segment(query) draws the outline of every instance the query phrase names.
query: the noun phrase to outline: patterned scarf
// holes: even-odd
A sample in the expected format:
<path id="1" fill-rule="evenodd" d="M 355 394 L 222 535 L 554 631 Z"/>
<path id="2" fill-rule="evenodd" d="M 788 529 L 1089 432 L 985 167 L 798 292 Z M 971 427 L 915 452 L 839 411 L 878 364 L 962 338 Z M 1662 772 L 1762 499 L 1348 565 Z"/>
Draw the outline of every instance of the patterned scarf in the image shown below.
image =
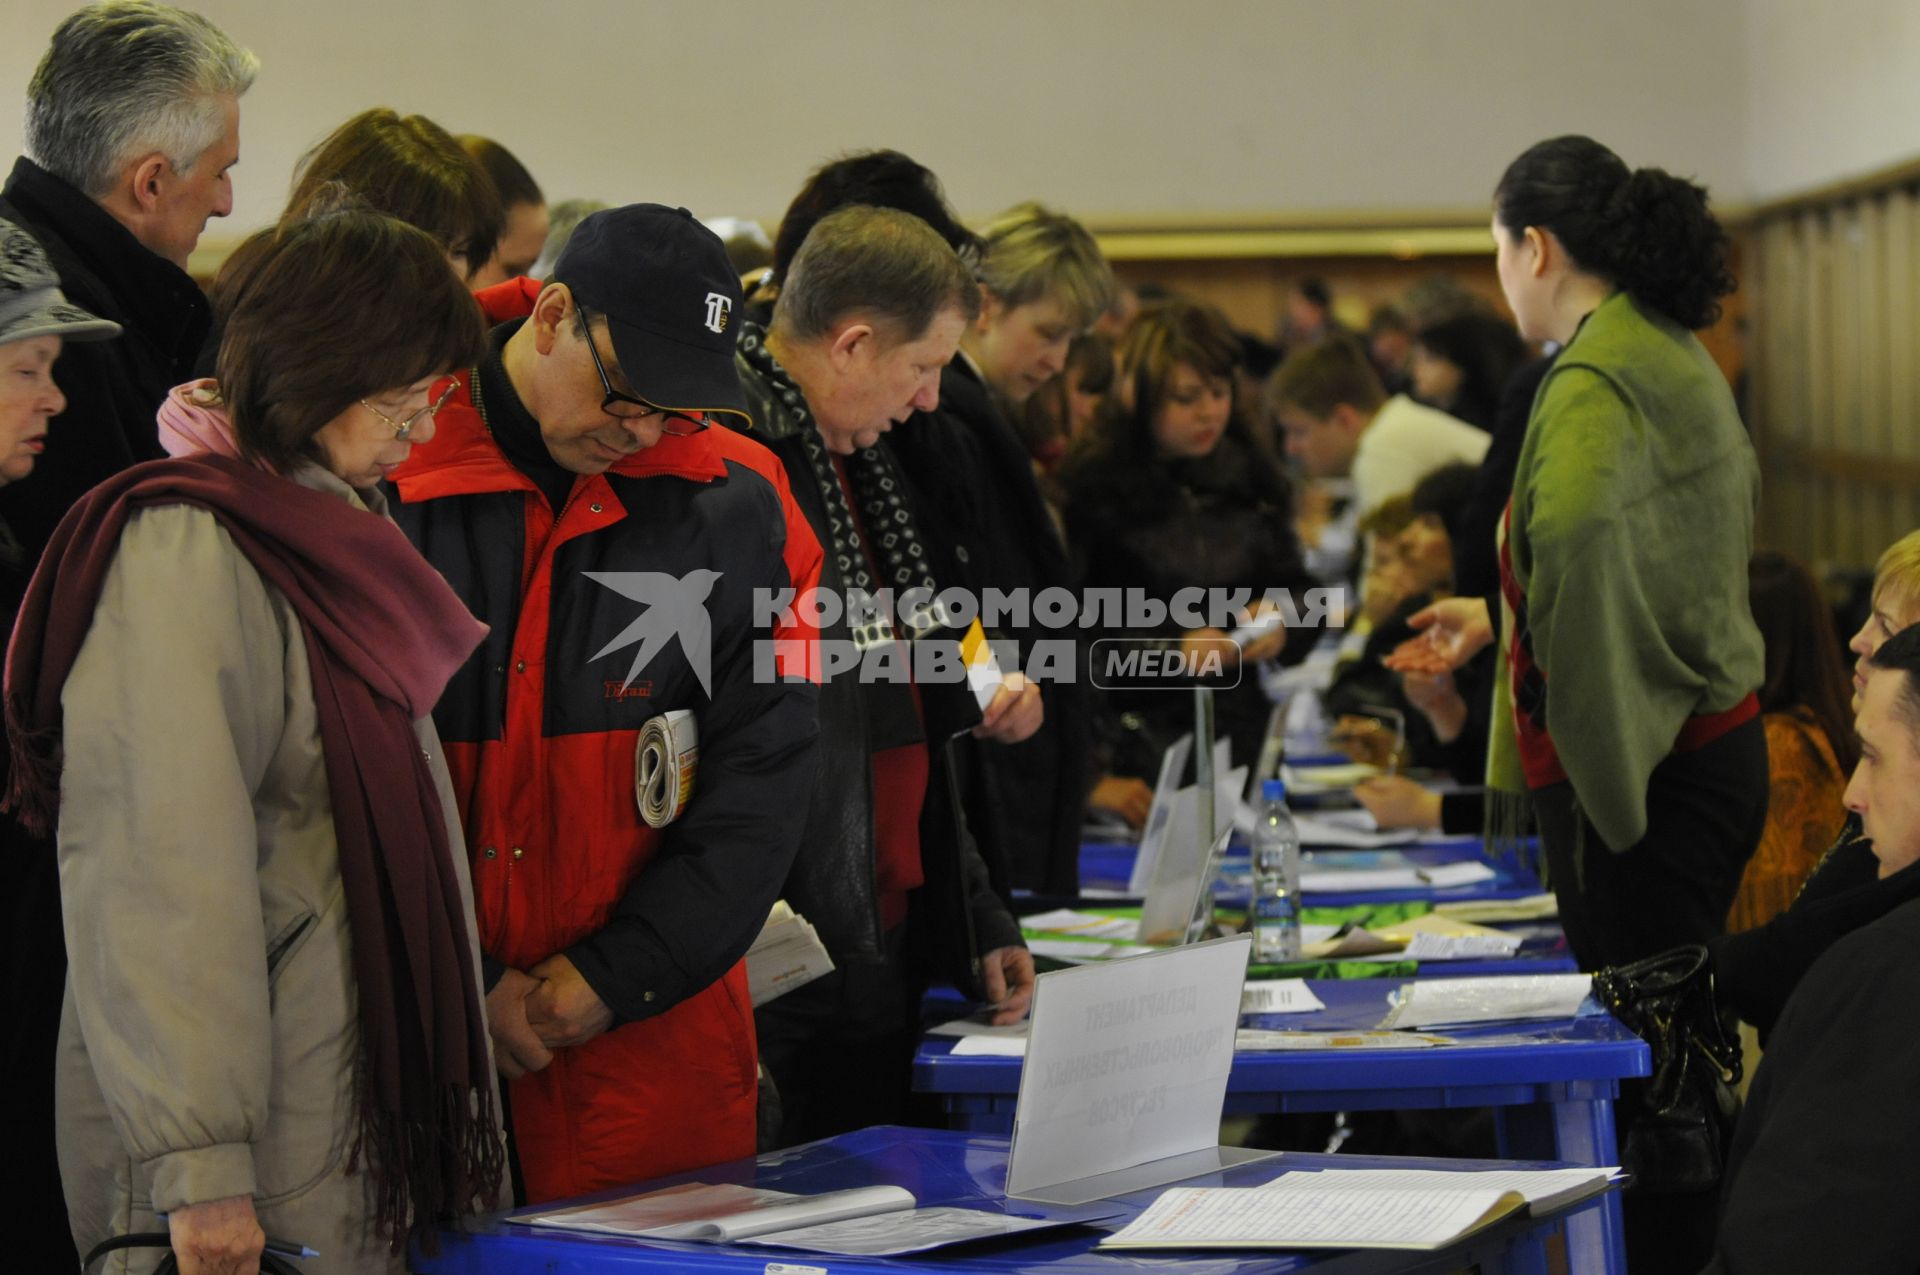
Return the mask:
<path id="1" fill-rule="evenodd" d="M 802 392 L 766 346 L 764 329 L 748 322 L 739 336 L 738 351 L 796 419 L 801 447 L 825 506 L 830 549 L 850 595 L 846 600 L 849 627 L 857 647 L 863 652 L 896 639 L 891 609 L 881 604 L 868 564 L 867 547 L 884 573 L 897 602 L 904 598 L 910 638 L 924 637 L 952 625 L 946 608 L 937 602 L 938 590 L 891 452 L 879 446 L 858 450 L 845 460 L 846 473 L 872 544 L 863 547 L 860 526 L 849 507 L 832 456 L 818 430 Z"/>

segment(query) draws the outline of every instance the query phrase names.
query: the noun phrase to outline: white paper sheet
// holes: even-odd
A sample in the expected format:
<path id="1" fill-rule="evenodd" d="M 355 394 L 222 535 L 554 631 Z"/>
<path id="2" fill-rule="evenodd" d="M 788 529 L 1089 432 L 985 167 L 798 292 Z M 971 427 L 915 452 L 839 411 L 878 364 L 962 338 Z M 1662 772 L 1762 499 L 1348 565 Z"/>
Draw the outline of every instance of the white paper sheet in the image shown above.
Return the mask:
<path id="1" fill-rule="evenodd" d="M 1240 1028 L 1236 1037 L 1236 1051 L 1286 1050 L 1297 1051 L 1336 1050 L 1357 1051 L 1423 1049 L 1454 1043 L 1447 1038 L 1428 1034 L 1392 1031 L 1311 1032 Z"/>
<path id="2" fill-rule="evenodd" d="M 1412 1028 L 1522 1019 L 1561 1019 L 1573 1017 L 1592 989 L 1590 974 L 1554 974 L 1550 975 L 1506 975 L 1450 979 L 1421 979 L 1406 984 L 1393 994 L 1391 1009 L 1380 1025 L 1385 1028 Z"/>
<path id="3" fill-rule="evenodd" d="M 1438 888 L 1450 888 L 1496 880 L 1497 874 L 1491 865 L 1483 861 L 1468 860 L 1459 862 L 1420 868 L 1418 873 L 1428 884 Z"/>
<path id="4" fill-rule="evenodd" d="M 1274 980 L 1250 980 L 1243 985 L 1240 1013 L 1245 1014 L 1283 1014 L 1308 1012 L 1326 1007 L 1303 979 L 1278 979 Z"/>
<path id="5" fill-rule="evenodd" d="M 1035 956 L 1043 956 L 1076 964 L 1121 959 L 1128 957 L 1148 954 L 1161 949 L 1133 943 L 1106 943 L 1081 940 L 1031 938 L 1026 941 L 1029 952 Z"/>
<path id="6" fill-rule="evenodd" d="M 915 1202 L 911 1193 L 894 1186 L 865 1187 L 808 1196 L 729 1185 L 690 1184 L 606 1203 L 537 1214 L 519 1214 L 508 1219 L 523 1224 L 659 1239 L 734 1241 L 772 1232 L 873 1214 L 911 1209 Z"/>
<path id="7" fill-rule="evenodd" d="M 1517 1192 L 1530 1203 L 1555 1208 L 1561 1201 L 1592 1193 L 1620 1174 L 1619 1167 L 1544 1170 L 1491 1170 L 1333 1169 L 1317 1172 L 1288 1172 L 1257 1189 L 1277 1191 L 1385 1190 L 1454 1191 L 1486 1189 Z"/>
<path id="8" fill-rule="evenodd" d="M 1439 961 L 1469 959 L 1491 959 L 1510 958 L 1518 952 L 1521 940 L 1512 936 L 1446 935 L 1428 932 L 1416 932 L 1403 953 L 1406 958 L 1421 961 Z"/>
<path id="9" fill-rule="evenodd" d="M 1427 888 L 1428 884 L 1415 868 L 1341 869 L 1316 867 L 1302 872 L 1301 885 L 1303 893 L 1383 892 L 1397 890 L 1417 890 Z"/>
<path id="10" fill-rule="evenodd" d="M 1382 832 L 1377 829 L 1367 830 L 1353 827 L 1351 820 L 1341 820 L 1339 816 L 1353 812 L 1330 812 L 1326 813 L 1295 811 L 1293 815 L 1303 846 L 1321 848 L 1373 849 L 1406 844 L 1415 841 L 1418 833 L 1410 829 L 1399 829 Z"/>
<path id="11" fill-rule="evenodd" d="M 851 1256 L 910 1254 L 963 1242 L 1065 1224 L 1044 1218 L 1027 1218 L 973 1209 L 941 1207 L 895 1212 L 806 1227 L 750 1239 L 745 1243 Z"/>
<path id="12" fill-rule="evenodd" d="M 1239 936 L 1174 949 L 1139 958 L 1043 974 L 1036 987 L 1027 1061 L 1022 1073 L 1009 1158 L 1007 1195 L 1018 1196 L 1216 1146 L 1243 980 L 1252 945 L 1249 936 Z"/>
<path id="13" fill-rule="evenodd" d="M 1175 794 L 1180 791 L 1180 780 L 1193 746 L 1193 736 L 1189 733 L 1178 738 L 1163 754 L 1152 801 L 1128 882 L 1128 892 L 1135 897 L 1144 896 L 1166 839 L 1175 822 Z"/>
<path id="14" fill-rule="evenodd" d="M 1105 1241 L 1100 1247 L 1258 1247 L 1435 1248 L 1474 1228 L 1499 1201 L 1503 1192 L 1488 1187 L 1477 1191 L 1408 1190 L 1382 1193 L 1296 1190 L 1284 1193 L 1270 1188 L 1173 1188 L 1165 1192 L 1137 1220 Z"/>
<path id="15" fill-rule="evenodd" d="M 951 1051 L 954 1056 L 967 1057 L 1023 1057 L 1027 1054 L 1028 1041 L 1023 1037 L 1018 1038 L 967 1036 L 958 1040 Z"/>

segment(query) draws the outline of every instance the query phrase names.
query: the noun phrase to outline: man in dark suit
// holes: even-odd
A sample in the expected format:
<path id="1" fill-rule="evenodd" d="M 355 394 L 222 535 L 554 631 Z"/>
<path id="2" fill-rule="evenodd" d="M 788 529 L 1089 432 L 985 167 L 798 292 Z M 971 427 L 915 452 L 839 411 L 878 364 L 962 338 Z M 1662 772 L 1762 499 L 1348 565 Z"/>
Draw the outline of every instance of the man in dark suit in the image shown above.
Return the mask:
<path id="1" fill-rule="evenodd" d="M 164 5 L 115 1 L 80 9 L 60 24 L 28 87 L 24 150 L 0 192 L 0 217 L 26 229 L 43 246 L 68 301 L 122 327 L 119 339 L 71 346 L 53 367 L 53 380 L 67 403 L 29 477 L 0 489 L 0 518 L 18 538 L 20 571 L 30 573 L 54 528 L 79 495 L 133 463 L 162 456 L 154 416 L 169 389 L 186 379 L 208 329 L 208 303 L 184 268 L 207 220 L 231 211 L 229 169 L 238 158 L 238 99 L 252 83 L 258 61 L 200 16 Z M 9 1257 L 16 1270 L 76 1269 L 54 1154 L 51 1129 L 53 1060 L 66 969 L 53 847 L 30 839 L 11 818 L 0 817 L 0 849 L 10 866 L 7 927 L 13 947 L 37 954 L 13 973 L 25 981 L 1 1056 L 11 1077 L 0 1123 L 21 1138 Z"/>

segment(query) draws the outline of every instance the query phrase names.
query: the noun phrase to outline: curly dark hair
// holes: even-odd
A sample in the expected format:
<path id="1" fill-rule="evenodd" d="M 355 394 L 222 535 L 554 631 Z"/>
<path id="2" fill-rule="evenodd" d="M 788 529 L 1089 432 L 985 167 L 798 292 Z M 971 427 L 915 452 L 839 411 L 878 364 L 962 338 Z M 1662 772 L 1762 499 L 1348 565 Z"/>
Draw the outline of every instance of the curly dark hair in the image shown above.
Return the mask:
<path id="1" fill-rule="evenodd" d="M 1738 286 L 1728 267 L 1729 238 L 1709 208 L 1706 188 L 1656 168 L 1629 169 L 1615 153 L 1589 137 L 1569 135 L 1538 142 L 1509 164 L 1493 195 L 1498 223 L 1511 236 L 1530 226 L 1553 232 L 1578 266 L 1613 283 L 1639 301 L 1691 331 L 1711 326 L 1721 315 L 1719 300 Z"/>

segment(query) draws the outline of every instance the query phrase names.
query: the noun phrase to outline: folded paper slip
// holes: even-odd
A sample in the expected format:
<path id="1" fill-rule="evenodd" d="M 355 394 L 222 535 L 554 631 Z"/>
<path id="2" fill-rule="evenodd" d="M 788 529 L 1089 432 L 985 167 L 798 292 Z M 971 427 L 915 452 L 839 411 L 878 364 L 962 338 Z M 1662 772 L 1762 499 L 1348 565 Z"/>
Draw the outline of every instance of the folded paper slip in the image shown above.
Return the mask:
<path id="1" fill-rule="evenodd" d="M 783 899 L 772 908 L 768 921 L 745 956 L 751 1003 L 757 1008 L 832 971 L 834 965 L 812 925 L 793 911 Z"/>
<path id="2" fill-rule="evenodd" d="M 676 819 L 692 796 L 698 759 L 698 734 L 695 718 L 691 710 L 677 710 L 649 719 L 640 730 L 635 757 L 635 795 L 641 817 L 650 827 L 663 828 Z"/>

